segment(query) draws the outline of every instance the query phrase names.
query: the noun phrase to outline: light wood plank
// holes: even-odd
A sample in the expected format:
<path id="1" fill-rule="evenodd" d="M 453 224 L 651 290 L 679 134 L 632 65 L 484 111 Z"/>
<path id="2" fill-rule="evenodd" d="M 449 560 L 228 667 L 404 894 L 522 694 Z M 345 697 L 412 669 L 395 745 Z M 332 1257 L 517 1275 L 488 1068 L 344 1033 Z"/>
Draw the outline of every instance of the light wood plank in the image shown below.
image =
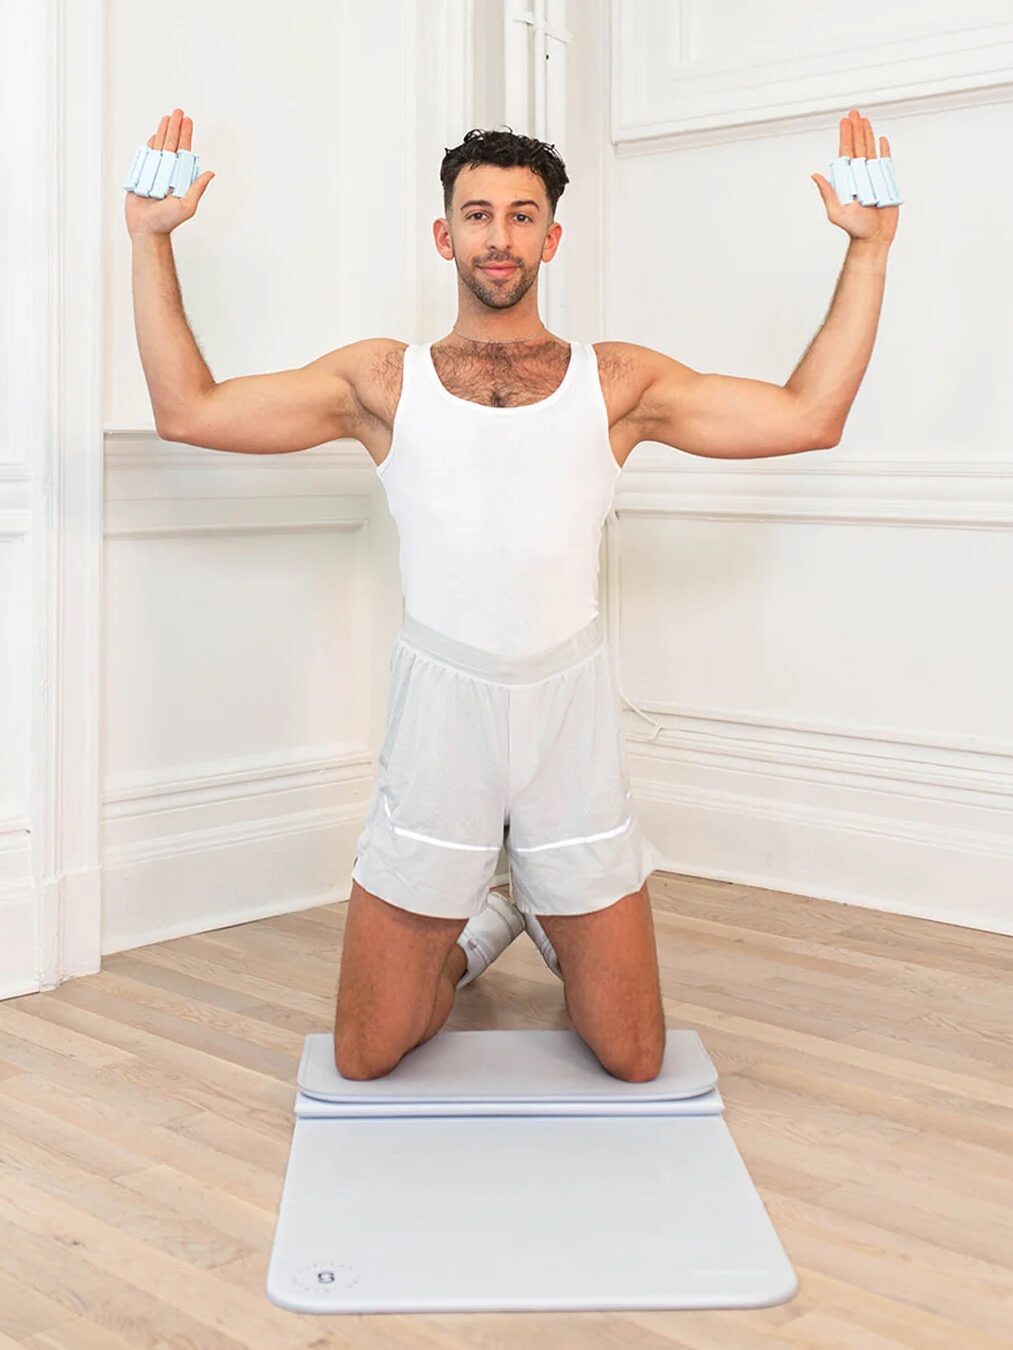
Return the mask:
<path id="1" fill-rule="evenodd" d="M 727 1123 L 799 1275 L 802 1287 L 790 1303 L 762 1310 L 317 1318 L 286 1313 L 265 1299 L 264 1282 L 291 1138 L 294 1079 L 305 1034 L 332 1028 L 346 906 L 338 903 L 161 943 L 106 958 L 102 973 L 0 1004 L 0 1344 L 48 1350 L 118 1350 L 171 1343 L 218 1347 L 525 1347 L 740 1350 L 806 1346 L 818 1350 L 989 1350 L 1013 1345 L 1013 944 L 1003 937 L 736 884 L 657 872 L 650 882 L 667 1024 L 698 1029 L 718 1069 Z M 447 1027 L 571 1027 L 561 986 L 523 936 L 455 1004 Z M 448 1196 L 466 1222 L 468 1199 Z"/>

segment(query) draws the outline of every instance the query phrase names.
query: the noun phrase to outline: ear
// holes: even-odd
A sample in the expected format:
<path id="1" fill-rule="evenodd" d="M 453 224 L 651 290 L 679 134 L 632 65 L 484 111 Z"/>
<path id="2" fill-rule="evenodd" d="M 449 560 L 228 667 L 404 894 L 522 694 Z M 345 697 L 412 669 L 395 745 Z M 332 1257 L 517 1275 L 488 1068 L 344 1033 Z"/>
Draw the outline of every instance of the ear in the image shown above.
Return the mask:
<path id="1" fill-rule="evenodd" d="M 554 221 L 549 227 L 543 247 L 543 260 L 547 261 L 550 260 L 558 249 L 560 240 L 563 233 L 563 227 L 559 223 Z M 547 249 L 549 255 L 547 259 L 545 256 Z"/>
<path id="2" fill-rule="evenodd" d="M 449 227 L 445 218 L 436 218 L 433 222 L 432 228 L 434 241 L 438 251 L 444 259 L 451 260 L 454 256 L 453 243 Z"/>

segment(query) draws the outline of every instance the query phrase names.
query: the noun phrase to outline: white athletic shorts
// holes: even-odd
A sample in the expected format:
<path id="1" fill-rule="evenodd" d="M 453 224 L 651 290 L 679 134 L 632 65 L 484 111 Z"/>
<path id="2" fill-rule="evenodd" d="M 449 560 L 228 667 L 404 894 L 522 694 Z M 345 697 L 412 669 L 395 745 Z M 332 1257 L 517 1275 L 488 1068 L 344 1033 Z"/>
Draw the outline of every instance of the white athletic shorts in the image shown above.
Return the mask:
<path id="1" fill-rule="evenodd" d="M 504 847 L 509 861 L 511 893 L 519 910 L 534 914 L 577 914 L 598 910 L 637 890 L 663 860 L 658 850 L 642 833 L 633 809 L 617 694 L 600 615 L 559 645 L 517 660 L 470 646 L 422 624 L 406 613 L 391 652 L 386 729 L 379 755 L 379 773 L 360 837 L 352 876 L 369 892 L 403 909 L 430 916 L 468 918 L 483 909 Z"/>

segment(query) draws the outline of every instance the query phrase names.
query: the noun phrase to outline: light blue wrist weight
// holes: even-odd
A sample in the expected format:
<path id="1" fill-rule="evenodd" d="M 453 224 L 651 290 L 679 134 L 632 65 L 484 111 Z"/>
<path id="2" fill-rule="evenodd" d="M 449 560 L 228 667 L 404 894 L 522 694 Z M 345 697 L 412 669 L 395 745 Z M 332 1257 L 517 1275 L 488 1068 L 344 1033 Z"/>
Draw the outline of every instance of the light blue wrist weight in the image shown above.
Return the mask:
<path id="1" fill-rule="evenodd" d="M 829 170 L 830 181 L 841 204 L 846 205 L 857 199 L 861 205 L 891 206 L 902 203 L 893 172 L 892 157 L 855 157 L 839 156 L 830 163 Z"/>
<path id="2" fill-rule="evenodd" d="M 167 196 L 170 190 L 178 197 L 184 196 L 199 174 L 198 157 L 189 150 L 182 149 L 177 152 L 153 149 L 143 144 L 135 153 L 124 188 L 140 196 L 160 198 Z"/>

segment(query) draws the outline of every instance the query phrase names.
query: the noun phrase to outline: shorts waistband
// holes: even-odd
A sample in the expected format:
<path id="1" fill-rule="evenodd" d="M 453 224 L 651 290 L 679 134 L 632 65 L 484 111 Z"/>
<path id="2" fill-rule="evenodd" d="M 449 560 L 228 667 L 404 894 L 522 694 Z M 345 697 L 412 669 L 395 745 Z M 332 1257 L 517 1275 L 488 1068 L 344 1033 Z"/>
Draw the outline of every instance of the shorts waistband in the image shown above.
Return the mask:
<path id="1" fill-rule="evenodd" d="M 496 681 L 509 683 L 535 680 L 558 673 L 568 668 L 605 642 L 604 624 L 600 613 L 581 629 L 558 643 L 534 653 L 518 657 L 499 654 L 469 645 L 424 624 L 405 611 L 401 627 L 395 640 L 416 648 L 454 667 Z"/>

